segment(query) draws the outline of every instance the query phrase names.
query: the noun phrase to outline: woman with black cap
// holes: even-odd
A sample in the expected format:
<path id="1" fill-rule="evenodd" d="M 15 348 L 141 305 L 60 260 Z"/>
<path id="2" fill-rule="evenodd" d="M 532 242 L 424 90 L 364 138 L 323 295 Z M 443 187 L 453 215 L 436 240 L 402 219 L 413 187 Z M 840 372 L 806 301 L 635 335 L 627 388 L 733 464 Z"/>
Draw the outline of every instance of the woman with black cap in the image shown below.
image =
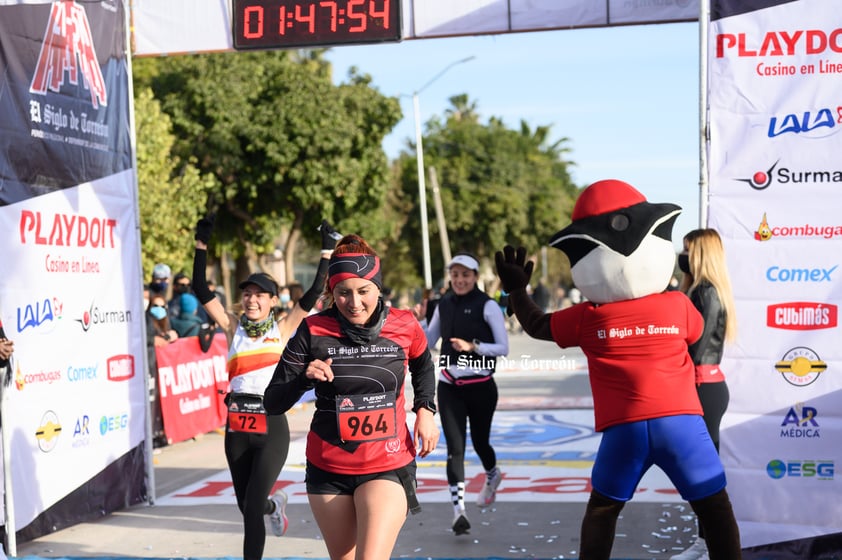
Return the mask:
<path id="1" fill-rule="evenodd" d="M 461 253 L 454 256 L 448 266 L 451 290 L 442 297 L 426 329 L 428 344 L 432 349 L 441 338 L 438 390 L 438 402 L 441 413 L 441 423 L 448 450 L 446 470 L 454 513 L 452 531 L 457 535 L 469 533 L 470 526 L 465 507 L 465 471 L 464 462 L 467 434 L 467 423 L 470 422 L 471 440 L 475 451 L 479 457 L 486 475 L 485 483 L 477 498 L 477 506 L 486 507 L 495 502 L 497 489 L 503 476 L 497 465 L 495 452 L 490 442 L 491 425 L 498 398 L 498 390 L 493 375 L 496 364 L 496 357 L 508 355 L 508 337 L 504 317 L 499 305 L 477 287 L 479 263 L 475 256 L 465 253 Z"/>
<path id="2" fill-rule="evenodd" d="M 269 497 L 288 455 L 290 437 L 288 421 L 283 414 L 267 414 L 263 402 L 263 394 L 287 342 L 318 299 L 326 277 L 328 260 L 334 245 L 333 231 L 326 221 L 322 223 L 322 255 L 314 282 L 291 312 L 276 320 L 272 310 L 278 303 L 279 286 L 270 275 L 262 272 L 252 274 L 238 286 L 242 291 L 242 313 L 239 317 L 226 311 L 206 281 L 207 246 L 213 229 L 213 219 L 204 218 L 197 223 L 192 285 L 194 292 L 209 316 L 226 335 L 229 351 L 227 365 L 230 391 L 226 398 L 229 410 L 224 447 L 239 509 L 243 515 L 244 529 L 243 560 L 260 560 L 263 555 L 266 533 L 263 516 L 268 514 L 273 534 L 281 537 L 286 531 L 288 524 L 284 511 L 288 496 L 280 489 Z"/>
<path id="3" fill-rule="evenodd" d="M 415 493 L 416 453 L 424 458 L 436 448 L 440 433 L 434 419 L 435 371 L 424 333 L 411 312 L 384 305 L 379 257 L 362 238 L 350 234 L 339 241 L 330 260 L 326 298 L 328 307 L 321 313 L 307 317 L 285 350 L 265 394 L 265 407 L 271 414 L 286 411 L 309 389 L 315 388 L 316 407 L 307 440 L 306 484 L 309 502 L 332 560 L 389 560 L 408 509 L 414 513 L 419 509 Z M 410 371 L 413 390 L 414 431 L 408 430 L 404 380 Z"/>

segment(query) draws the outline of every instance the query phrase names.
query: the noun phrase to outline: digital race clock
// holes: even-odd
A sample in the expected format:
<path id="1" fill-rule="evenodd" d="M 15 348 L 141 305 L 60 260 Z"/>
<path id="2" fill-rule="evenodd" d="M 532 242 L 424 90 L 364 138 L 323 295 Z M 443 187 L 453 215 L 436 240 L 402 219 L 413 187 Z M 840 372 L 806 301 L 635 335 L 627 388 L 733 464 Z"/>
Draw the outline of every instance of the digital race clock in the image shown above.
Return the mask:
<path id="1" fill-rule="evenodd" d="M 401 37 L 400 0 L 232 0 L 233 12 L 233 43 L 235 49 L 265 49 L 310 46 L 314 47 L 345 44 L 399 41 Z"/>

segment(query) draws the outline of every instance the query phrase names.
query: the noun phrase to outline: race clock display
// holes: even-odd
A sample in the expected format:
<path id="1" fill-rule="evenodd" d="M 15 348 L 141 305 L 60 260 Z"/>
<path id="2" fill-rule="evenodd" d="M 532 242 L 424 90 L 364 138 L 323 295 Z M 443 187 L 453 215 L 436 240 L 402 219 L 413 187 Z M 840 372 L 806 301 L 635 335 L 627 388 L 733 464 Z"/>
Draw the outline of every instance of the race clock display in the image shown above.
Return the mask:
<path id="1" fill-rule="evenodd" d="M 238 50 L 337 45 L 361 43 L 392 42 L 401 41 L 400 0 L 232 0 L 234 48 Z"/>

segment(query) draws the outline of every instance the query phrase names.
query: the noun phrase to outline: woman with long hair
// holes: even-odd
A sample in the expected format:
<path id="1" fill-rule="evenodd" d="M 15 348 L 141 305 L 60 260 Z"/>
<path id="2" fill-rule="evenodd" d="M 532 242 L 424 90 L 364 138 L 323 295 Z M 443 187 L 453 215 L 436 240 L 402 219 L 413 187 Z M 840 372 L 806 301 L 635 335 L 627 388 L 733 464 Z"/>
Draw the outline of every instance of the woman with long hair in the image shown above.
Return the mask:
<path id="1" fill-rule="evenodd" d="M 720 437 L 720 424 L 728 405 L 730 396 L 724 373 L 720 366 L 725 344 L 735 339 L 737 326 L 734 300 L 722 240 L 715 229 L 705 228 L 690 231 L 683 237 L 684 251 L 678 255 L 678 263 L 683 276 L 679 289 L 686 294 L 702 315 L 704 324 L 702 336 L 688 348 L 695 367 L 697 392 L 702 406 L 704 422 L 718 452 Z M 672 560 L 694 560 L 707 558 L 704 530 L 700 524 L 698 538 L 688 549 L 677 555 L 672 556 Z"/>

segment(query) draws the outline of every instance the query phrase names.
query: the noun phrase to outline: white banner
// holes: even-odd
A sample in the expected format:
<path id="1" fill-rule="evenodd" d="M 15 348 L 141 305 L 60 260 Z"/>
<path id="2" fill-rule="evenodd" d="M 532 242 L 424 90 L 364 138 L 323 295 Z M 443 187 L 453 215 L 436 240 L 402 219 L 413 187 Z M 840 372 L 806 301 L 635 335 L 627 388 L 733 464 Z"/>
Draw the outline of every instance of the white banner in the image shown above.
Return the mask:
<path id="1" fill-rule="evenodd" d="M 719 230 L 725 242 L 738 312 L 738 341 L 727 349 L 723 364 L 732 398 L 723 423 L 722 455 L 728 474 L 728 488 L 740 525 L 744 548 L 840 532 L 842 511 L 837 502 L 842 489 L 835 467 L 842 464 L 842 351 L 838 310 L 842 302 L 842 175 L 838 154 L 842 152 L 842 16 L 837 0 L 768 1 L 766 7 L 712 20 L 710 25 L 708 83 L 710 114 L 709 226 Z"/>
<path id="2" fill-rule="evenodd" d="M 140 299 L 142 274 L 138 268 L 133 171 L 0 208 L 0 231 L 5 231 L 4 272 L 0 277 L 0 292 L 3 301 L 2 320 L 7 334 L 15 343 L 14 383 L 9 390 L 4 429 L 9 430 L 11 466 L 15 496 L 15 519 L 18 529 L 27 526 L 34 518 L 144 440 L 146 402 L 141 356 L 144 352 L 141 330 L 146 325 Z"/>

